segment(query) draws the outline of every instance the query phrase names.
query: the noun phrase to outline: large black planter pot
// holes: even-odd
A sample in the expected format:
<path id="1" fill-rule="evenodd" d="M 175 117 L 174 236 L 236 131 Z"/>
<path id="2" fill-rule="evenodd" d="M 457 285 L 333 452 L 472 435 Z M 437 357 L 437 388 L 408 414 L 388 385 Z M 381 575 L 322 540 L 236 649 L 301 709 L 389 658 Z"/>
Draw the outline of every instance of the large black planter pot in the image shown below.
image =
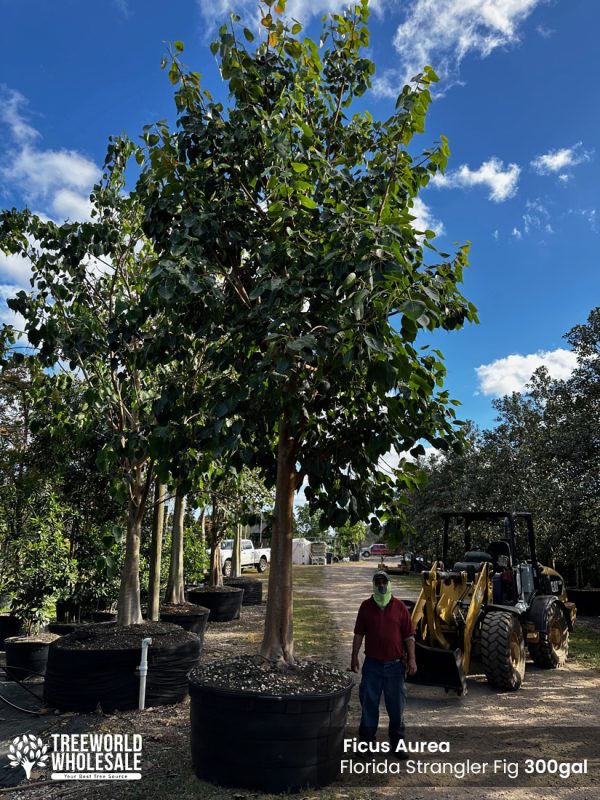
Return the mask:
<path id="1" fill-rule="evenodd" d="M 574 602 L 577 608 L 577 614 L 583 616 L 596 616 L 600 615 L 600 588 L 592 589 L 580 589 L 568 588 L 567 593 L 569 601 Z"/>
<path id="2" fill-rule="evenodd" d="M 20 681 L 36 676 L 43 676 L 46 671 L 50 641 L 45 641 L 34 638 L 18 637 L 10 637 L 5 640 L 6 660 L 6 674 L 9 680 Z"/>
<path id="3" fill-rule="evenodd" d="M 223 622 L 235 620 L 240 618 L 241 607 L 244 593 L 244 590 L 237 587 L 227 587 L 217 591 L 206 588 L 189 590 L 186 597 L 190 603 L 204 606 L 210 610 L 210 622 Z"/>
<path id="4" fill-rule="evenodd" d="M 177 625 L 188 631 L 197 635 L 200 642 L 200 654 L 202 650 L 204 637 L 210 613 L 209 609 L 198 605 L 195 610 L 191 610 L 187 613 L 171 613 L 161 610 L 159 620 Z"/>
<path id="5" fill-rule="evenodd" d="M 90 623 L 80 622 L 74 622 L 66 623 L 55 621 L 53 621 L 48 624 L 48 632 L 61 636 L 68 635 Z"/>
<path id="6" fill-rule="evenodd" d="M 266 792 L 294 792 L 307 788 L 318 788 L 329 784 L 339 776 L 348 706 L 352 685 L 329 694 L 286 696 L 263 695 L 239 691 L 233 691 L 199 685 L 190 675 L 189 688 L 191 703 L 191 750 L 193 770 L 197 777 L 220 785 L 256 789 Z"/>
<path id="7" fill-rule="evenodd" d="M 92 621 L 96 623 L 107 622 L 111 622 L 116 621 L 117 617 L 117 612 L 103 611 L 93 611 L 91 614 Z"/>
<path id="8" fill-rule="evenodd" d="M 179 703 L 187 694 L 187 674 L 192 667 L 198 664 L 200 655 L 200 642 L 197 636 L 176 626 L 160 622 L 120 628 L 109 623 L 87 626 L 57 640 L 50 646 L 44 691 L 44 700 L 47 706 L 66 711 L 91 712 L 99 705 L 103 711 L 126 710 L 138 707 L 139 677 L 137 670 L 141 660 L 141 639 L 148 636 L 154 640 L 148 650 L 148 669 L 146 691 L 146 707 Z"/>
<path id="9" fill-rule="evenodd" d="M 239 577 L 237 578 L 228 578 L 224 579 L 224 585 L 241 588 L 245 591 L 242 602 L 243 605 L 257 605 L 262 603 L 263 581 L 246 577 Z"/>
<path id="10" fill-rule="evenodd" d="M 23 632 L 23 624 L 18 618 L 9 614 L 0 614 L 0 649 L 4 650 L 5 639 L 17 636 Z"/>

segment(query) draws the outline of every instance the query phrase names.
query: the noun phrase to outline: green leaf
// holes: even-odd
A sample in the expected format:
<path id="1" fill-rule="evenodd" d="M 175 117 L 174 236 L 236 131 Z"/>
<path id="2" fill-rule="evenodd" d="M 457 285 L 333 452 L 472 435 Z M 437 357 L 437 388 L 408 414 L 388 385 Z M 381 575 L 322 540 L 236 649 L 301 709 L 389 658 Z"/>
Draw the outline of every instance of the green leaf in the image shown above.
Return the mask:
<path id="1" fill-rule="evenodd" d="M 246 39 L 250 42 L 254 41 L 254 34 L 249 29 L 245 27 L 243 30 L 244 35 Z"/>
<path id="2" fill-rule="evenodd" d="M 184 50 L 184 44 L 181 40 L 177 40 L 173 42 L 174 49 L 178 52 L 183 52 Z"/>
<path id="3" fill-rule="evenodd" d="M 416 300 L 409 300 L 399 305 L 399 311 L 411 320 L 416 320 L 428 309 L 424 302 Z"/>
<path id="4" fill-rule="evenodd" d="M 302 173 L 308 170 L 308 165 L 303 163 L 297 162 L 291 162 L 292 169 L 297 173 Z"/>
<path id="5" fill-rule="evenodd" d="M 302 206 L 308 209 L 312 210 L 317 208 L 318 204 L 312 199 L 304 195 L 298 195 L 298 198 Z"/>

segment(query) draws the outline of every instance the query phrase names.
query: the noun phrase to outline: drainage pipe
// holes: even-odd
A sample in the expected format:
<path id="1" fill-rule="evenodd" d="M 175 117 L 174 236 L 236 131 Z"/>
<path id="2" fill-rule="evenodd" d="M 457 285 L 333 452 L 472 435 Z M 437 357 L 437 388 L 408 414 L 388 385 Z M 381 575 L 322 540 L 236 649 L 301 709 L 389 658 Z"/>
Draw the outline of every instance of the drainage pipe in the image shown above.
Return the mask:
<path id="1" fill-rule="evenodd" d="M 138 706 L 139 710 L 144 710 L 145 708 L 146 682 L 148 669 L 148 648 L 152 643 L 152 638 L 144 638 L 142 641 L 141 658 L 141 662 L 138 668 L 140 678 L 139 691 L 139 702 Z"/>

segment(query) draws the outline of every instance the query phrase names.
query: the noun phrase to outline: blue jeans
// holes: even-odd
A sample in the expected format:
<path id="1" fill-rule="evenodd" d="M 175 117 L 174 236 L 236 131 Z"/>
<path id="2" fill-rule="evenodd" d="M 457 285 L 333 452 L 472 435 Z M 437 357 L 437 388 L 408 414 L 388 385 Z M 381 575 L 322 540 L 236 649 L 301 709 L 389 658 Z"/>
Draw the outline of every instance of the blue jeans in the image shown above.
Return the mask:
<path id="1" fill-rule="evenodd" d="M 383 692 L 385 704 L 389 719 L 388 731 L 390 740 L 394 748 L 400 738 L 404 738 L 404 711 L 406 700 L 406 691 L 404 679 L 405 673 L 404 664 L 400 660 L 393 662 L 384 662 L 366 657 L 363 664 L 361 682 L 359 690 L 359 697 L 362 709 L 362 714 L 358 737 L 369 740 L 374 739 L 378 727 L 380 698 Z"/>

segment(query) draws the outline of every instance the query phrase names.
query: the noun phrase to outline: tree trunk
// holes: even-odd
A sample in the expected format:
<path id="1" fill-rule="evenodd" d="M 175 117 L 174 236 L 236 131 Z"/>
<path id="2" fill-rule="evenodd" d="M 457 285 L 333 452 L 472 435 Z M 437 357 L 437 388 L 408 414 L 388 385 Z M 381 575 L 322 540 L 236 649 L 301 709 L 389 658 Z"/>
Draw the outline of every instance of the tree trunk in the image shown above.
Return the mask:
<path id="1" fill-rule="evenodd" d="M 210 539 L 210 551 L 209 584 L 210 587 L 218 587 L 223 586 L 223 577 L 222 573 L 220 543 L 221 536 L 220 515 L 217 498 L 214 493 L 211 498 L 211 514 Z"/>
<path id="2" fill-rule="evenodd" d="M 185 603 L 184 576 L 184 521 L 186 500 L 185 496 L 181 496 L 178 491 L 176 495 L 173 517 L 171 551 L 169 575 L 164 602 L 179 605 Z"/>
<path id="3" fill-rule="evenodd" d="M 207 508 L 203 507 L 200 514 L 200 542 L 203 548 L 207 547 L 206 546 L 206 509 Z"/>
<path id="4" fill-rule="evenodd" d="M 277 475 L 268 593 L 264 633 L 260 651 L 262 656 L 283 666 L 290 666 L 294 664 L 293 621 L 292 563 L 292 526 L 294 494 L 297 482 L 296 465 L 295 467 L 297 445 L 289 430 L 289 423 L 285 413 L 280 421 L 277 461 Z"/>
<path id="5" fill-rule="evenodd" d="M 140 600 L 139 565 L 140 559 L 140 547 L 142 523 L 148 491 L 151 480 L 152 470 L 149 466 L 145 482 L 142 473 L 142 467 L 136 467 L 133 485 L 130 490 L 130 497 L 128 507 L 127 535 L 125 557 L 121 575 L 121 583 L 119 595 L 117 620 L 118 624 L 123 626 L 142 623 Z"/>
<path id="6" fill-rule="evenodd" d="M 241 573 L 241 540 L 242 528 L 241 524 L 237 524 L 233 542 L 232 555 L 232 566 L 231 577 L 240 577 Z"/>
<path id="7" fill-rule="evenodd" d="M 152 621 L 158 621 L 160 609 L 160 585 L 162 546 L 165 509 L 166 486 L 157 478 L 155 482 L 154 507 L 151 548 L 149 571 L 148 604 L 148 619 Z"/>

